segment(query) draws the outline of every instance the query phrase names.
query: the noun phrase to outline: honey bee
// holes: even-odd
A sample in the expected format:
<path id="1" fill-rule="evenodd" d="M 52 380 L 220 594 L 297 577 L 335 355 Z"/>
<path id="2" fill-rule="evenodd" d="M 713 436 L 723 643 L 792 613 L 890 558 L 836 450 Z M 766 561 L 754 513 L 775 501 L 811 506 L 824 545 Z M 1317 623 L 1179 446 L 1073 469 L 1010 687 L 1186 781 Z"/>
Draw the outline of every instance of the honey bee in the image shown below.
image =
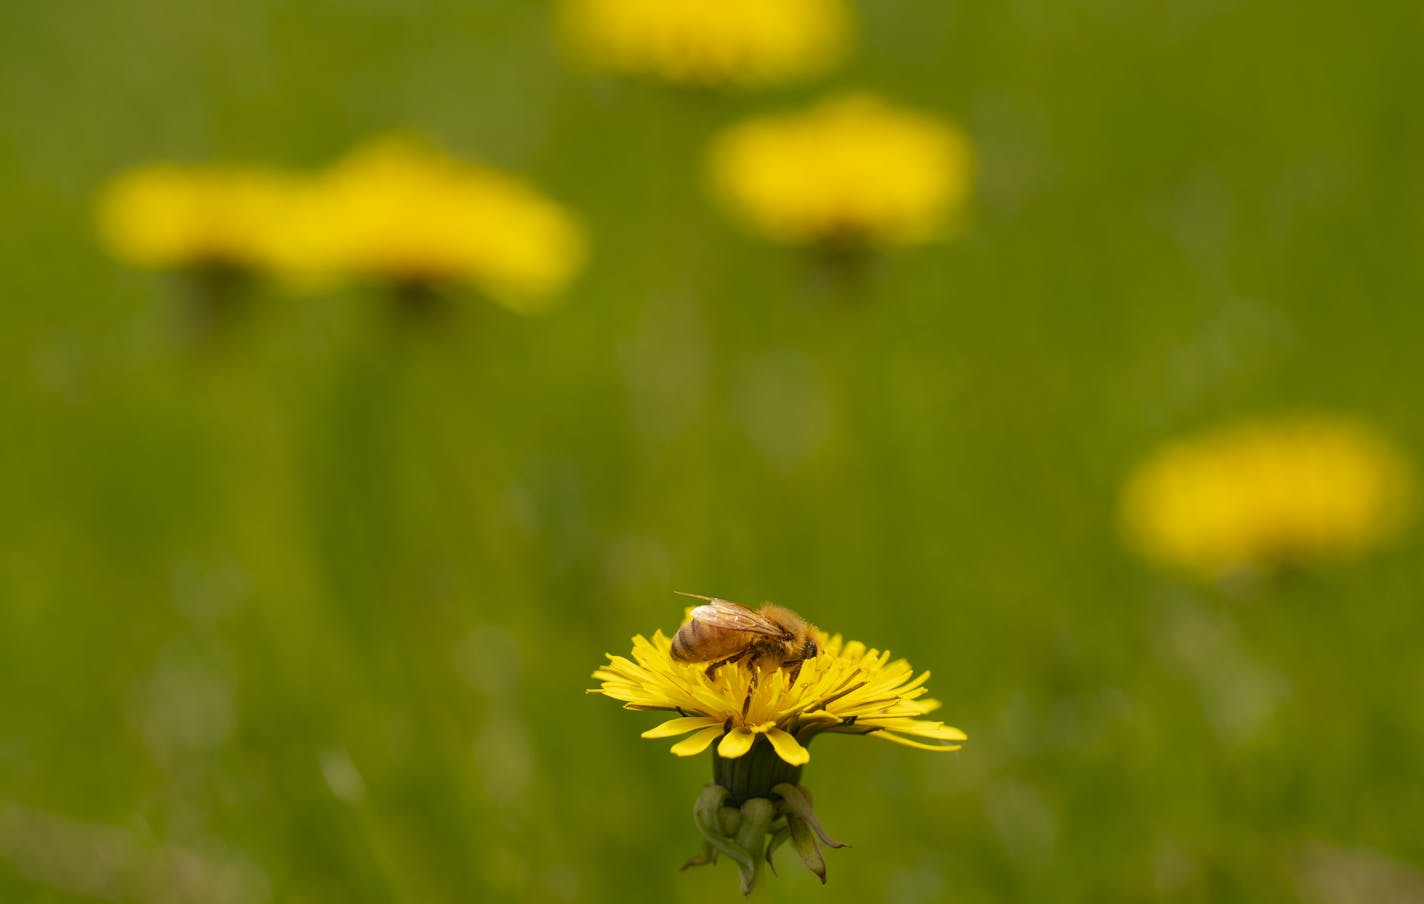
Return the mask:
<path id="1" fill-rule="evenodd" d="M 710 680 L 721 666 L 745 661 L 751 668 L 752 676 L 747 701 L 755 689 L 760 671 L 766 667 L 788 669 L 788 685 L 795 682 L 804 661 L 817 656 L 818 648 L 812 634 L 812 626 L 790 609 L 766 604 L 758 612 L 734 602 L 706 596 L 678 592 L 685 596 L 705 600 L 706 604 L 695 607 L 671 641 L 671 655 L 674 660 L 685 662 L 710 662 L 704 672 Z"/>

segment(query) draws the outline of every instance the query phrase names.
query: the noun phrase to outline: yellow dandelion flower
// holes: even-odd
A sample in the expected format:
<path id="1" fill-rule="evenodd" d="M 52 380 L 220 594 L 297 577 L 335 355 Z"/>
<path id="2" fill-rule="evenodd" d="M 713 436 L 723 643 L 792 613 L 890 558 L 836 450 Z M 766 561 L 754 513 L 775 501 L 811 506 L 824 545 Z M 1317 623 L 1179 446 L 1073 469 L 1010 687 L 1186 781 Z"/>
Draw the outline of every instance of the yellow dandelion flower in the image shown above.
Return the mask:
<path id="1" fill-rule="evenodd" d="M 959 729 L 924 717 L 942 705 L 927 696 L 928 671 L 916 674 L 905 659 L 892 659 L 890 653 L 809 628 L 817 652 L 794 668 L 768 668 L 743 661 L 708 668 L 708 663 L 678 661 L 672 654 L 673 641 L 662 633 L 633 637 L 631 658 L 609 654 L 607 664 L 593 673 L 601 686 L 588 692 L 623 701 L 625 709 L 676 713 L 675 717 L 642 732 L 649 739 L 679 738 L 670 752 L 683 758 L 713 750 L 714 779 L 695 809 L 705 851 L 689 865 L 715 861 L 720 854 L 737 861 L 747 891 L 763 856 L 768 860 L 780 841 L 790 839 L 806 863 L 824 879 L 824 866 L 811 831 L 833 847 L 816 822 L 806 790 L 798 785 L 802 767 L 810 761 L 809 742 L 819 734 L 868 735 L 910 747 L 936 751 L 956 751 L 967 736 Z"/>
<path id="2" fill-rule="evenodd" d="M 1402 529 L 1412 494 L 1412 474 L 1400 451 L 1368 426 L 1348 420 L 1320 417 L 1242 423 L 1167 445 L 1141 465 L 1125 484 L 1120 505 L 1121 522 L 1129 541 L 1152 560 L 1209 578 L 1243 570 L 1267 570 L 1287 564 L 1352 558 L 1374 547 Z"/>
<path id="3" fill-rule="evenodd" d="M 563 33 L 572 50 L 593 64 L 612 71 L 657 77 L 671 82 L 711 87 L 766 85 L 820 73 L 841 57 L 849 43 L 850 19 L 845 0 L 720 0 L 711 3 L 694 0 L 568 0 L 563 7 Z"/>
<path id="4" fill-rule="evenodd" d="M 99 232 L 113 255 L 132 265 L 157 269 L 219 269 L 254 272 L 268 265 L 273 232 L 286 216 L 301 184 L 298 178 L 285 172 L 257 167 L 189 166 L 161 163 L 136 168 L 115 178 L 101 193 L 97 215 Z"/>
<path id="5" fill-rule="evenodd" d="M 943 236 L 965 204 L 971 187 L 973 166 L 970 142 L 958 128 L 930 115 L 897 108 L 865 93 L 829 99 L 805 112 L 755 118 L 731 128 L 715 142 L 710 157 L 710 175 L 714 190 L 728 209 L 754 230 L 777 242 L 851 247 L 914 244 Z"/>
<path id="6" fill-rule="evenodd" d="M 472 284 L 497 301 L 524 312 L 540 308 L 569 283 L 585 261 L 583 233 L 569 213 L 518 178 L 488 167 L 464 162 L 412 139 L 388 138 L 360 148 L 315 180 L 283 233 L 281 267 L 299 280 L 348 275 L 397 286 L 436 287 Z"/>
<path id="7" fill-rule="evenodd" d="M 674 711 L 681 715 L 642 733 L 646 739 L 688 735 L 672 747 L 673 754 L 686 757 L 701 754 L 716 740 L 718 756 L 728 759 L 744 756 L 762 734 L 783 762 L 796 767 L 809 762 L 808 742 L 819 733 L 871 735 L 909 746 L 932 750 L 956 750 L 965 737 L 959 729 L 919 718 L 940 708 L 941 702 L 925 697 L 928 671 L 915 675 L 907 660 L 890 660 L 890 654 L 833 636 L 819 635 L 819 655 L 806 661 L 794 684 L 787 681 L 788 671 L 780 670 L 758 683 L 747 702 L 752 670 L 745 667 L 724 667 L 709 678 L 704 666 L 672 660 L 670 639 L 659 631 L 649 640 L 640 635 L 633 639 L 632 659 L 609 655 L 609 664 L 593 674 L 603 685 L 592 692 L 623 701 L 626 709 Z"/>

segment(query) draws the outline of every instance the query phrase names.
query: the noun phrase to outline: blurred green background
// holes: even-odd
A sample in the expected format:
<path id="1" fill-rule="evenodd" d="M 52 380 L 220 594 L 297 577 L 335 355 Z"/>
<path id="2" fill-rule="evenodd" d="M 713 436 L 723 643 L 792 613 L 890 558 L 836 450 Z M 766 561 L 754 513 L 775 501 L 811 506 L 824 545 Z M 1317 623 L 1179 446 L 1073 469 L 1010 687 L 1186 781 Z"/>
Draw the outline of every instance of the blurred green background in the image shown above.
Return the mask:
<path id="1" fill-rule="evenodd" d="M 819 741 L 805 776 L 827 829 L 856 847 L 831 853 L 825 890 L 784 851 L 781 875 L 757 889 L 761 901 L 1400 901 L 1424 899 L 1424 617 L 1419 533 L 1361 565 L 1225 592 L 1156 576 L 1121 549 L 1112 514 L 1121 475 L 1160 440 L 1236 415 L 1322 409 L 1372 418 L 1416 455 L 1424 448 L 1424 183 L 1420 6 L 1413 3 L 859 2 L 859 52 L 826 81 L 727 97 L 584 73 L 559 58 L 545 2 L 93 0 L 82 4 L 5 3 L 0 9 L 0 831 L 0 901 L 715 901 L 737 897 L 731 867 L 675 872 L 698 847 L 690 807 L 711 768 L 637 736 L 658 720 L 582 694 L 603 654 L 681 617 L 678 589 L 779 604 L 929 668 L 945 719 L 971 735 L 962 753 L 941 756 L 847 737 Z M 263 296 L 219 344 L 184 341 L 180 286 L 108 261 L 92 234 L 93 194 L 117 170 L 154 159 L 260 161 L 311 168 L 373 134 L 404 126 L 531 179 L 581 214 L 593 241 L 590 267 L 555 314 L 526 319 L 471 296 L 441 320 L 397 324 L 378 295 Z M 701 173 L 706 139 L 744 114 L 799 105 L 832 87 L 864 87 L 961 122 L 976 144 L 981 166 L 970 227 L 958 242 L 898 253 L 846 288 L 806 257 L 744 236 L 709 203 Z"/>

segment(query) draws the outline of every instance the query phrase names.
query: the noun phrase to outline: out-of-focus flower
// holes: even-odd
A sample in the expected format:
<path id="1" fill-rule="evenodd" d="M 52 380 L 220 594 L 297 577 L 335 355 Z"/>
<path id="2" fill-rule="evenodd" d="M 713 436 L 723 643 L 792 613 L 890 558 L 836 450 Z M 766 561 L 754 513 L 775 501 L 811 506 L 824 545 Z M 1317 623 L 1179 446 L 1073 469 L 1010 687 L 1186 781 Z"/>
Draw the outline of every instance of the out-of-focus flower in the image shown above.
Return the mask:
<path id="1" fill-rule="evenodd" d="M 98 225 L 102 238 L 115 256 L 132 265 L 157 269 L 257 271 L 269 264 L 273 232 L 287 215 L 302 182 L 295 175 L 261 167 L 184 166 L 163 163 L 144 166 L 119 175 L 103 190 L 98 207 Z"/>
<path id="2" fill-rule="evenodd" d="M 428 289 L 471 284 L 508 307 L 526 311 L 539 309 L 568 284 L 584 263 L 586 242 L 572 215 L 518 178 L 488 167 L 464 162 L 416 140 L 389 137 L 359 149 L 314 180 L 282 230 L 276 253 L 280 268 L 299 282 L 353 276 L 392 286 Z"/>
<path id="3" fill-rule="evenodd" d="M 921 717 L 938 709 L 941 702 L 926 697 L 929 672 L 916 675 L 907 661 L 811 628 L 819 653 L 803 662 L 794 680 L 784 668 L 757 673 L 757 664 L 729 663 L 708 676 L 706 664 L 674 660 L 670 640 L 660 630 L 649 640 L 640 635 L 633 638 L 632 658 L 608 655 L 609 663 L 592 674 L 602 685 L 588 692 L 623 700 L 625 709 L 673 712 L 678 716 L 642 733 L 644 738 L 684 737 L 670 748 L 680 757 L 699 755 L 713 746 L 714 781 L 696 807 L 696 820 L 707 847 L 690 865 L 714 861 L 722 854 L 738 863 L 746 892 L 755 878 L 757 864 L 789 838 L 808 866 L 824 880 L 824 866 L 811 831 L 833 846 L 816 823 L 807 792 L 799 786 L 801 768 L 811 759 L 807 746 L 815 736 L 825 733 L 868 735 L 910 747 L 938 751 L 955 751 L 966 737 L 959 729 Z"/>
<path id="4" fill-rule="evenodd" d="M 1141 465 L 1127 481 L 1121 499 L 1121 519 L 1129 541 L 1152 560 L 1209 578 L 1244 570 L 1268 570 L 1280 565 L 1351 558 L 1379 544 L 1402 528 L 1412 495 L 1412 473 L 1400 452 L 1368 426 L 1348 420 L 1318 417 L 1242 423 L 1167 445 Z"/>
<path id="5" fill-rule="evenodd" d="M 835 248 L 919 243 L 942 236 L 964 205 L 971 187 L 973 164 L 970 144 L 960 129 L 930 115 L 896 108 L 868 94 L 854 94 L 827 100 L 805 112 L 755 118 L 734 127 L 715 142 L 709 162 L 713 188 L 729 209 L 750 227 L 778 242 L 825 245 Z"/>
<path id="6" fill-rule="evenodd" d="M 821 72 L 838 59 L 848 45 L 850 16 L 843 0 L 597 0 L 567 0 L 563 12 L 564 31 L 574 50 L 594 64 L 613 71 L 658 77 L 668 81 L 711 87 L 754 86 L 781 82 Z"/>

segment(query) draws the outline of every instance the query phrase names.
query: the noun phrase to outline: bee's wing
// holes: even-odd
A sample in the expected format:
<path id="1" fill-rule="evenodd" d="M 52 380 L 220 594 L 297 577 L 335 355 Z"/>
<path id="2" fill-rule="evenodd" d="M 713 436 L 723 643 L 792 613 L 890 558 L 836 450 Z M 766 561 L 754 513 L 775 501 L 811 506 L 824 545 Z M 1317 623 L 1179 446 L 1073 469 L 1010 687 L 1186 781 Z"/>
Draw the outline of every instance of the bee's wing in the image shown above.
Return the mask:
<path id="1" fill-rule="evenodd" d="M 691 613 L 691 619 L 722 628 L 772 636 L 781 636 L 785 631 L 753 610 L 739 604 L 724 600 L 713 598 L 705 605 L 695 607 Z"/>

